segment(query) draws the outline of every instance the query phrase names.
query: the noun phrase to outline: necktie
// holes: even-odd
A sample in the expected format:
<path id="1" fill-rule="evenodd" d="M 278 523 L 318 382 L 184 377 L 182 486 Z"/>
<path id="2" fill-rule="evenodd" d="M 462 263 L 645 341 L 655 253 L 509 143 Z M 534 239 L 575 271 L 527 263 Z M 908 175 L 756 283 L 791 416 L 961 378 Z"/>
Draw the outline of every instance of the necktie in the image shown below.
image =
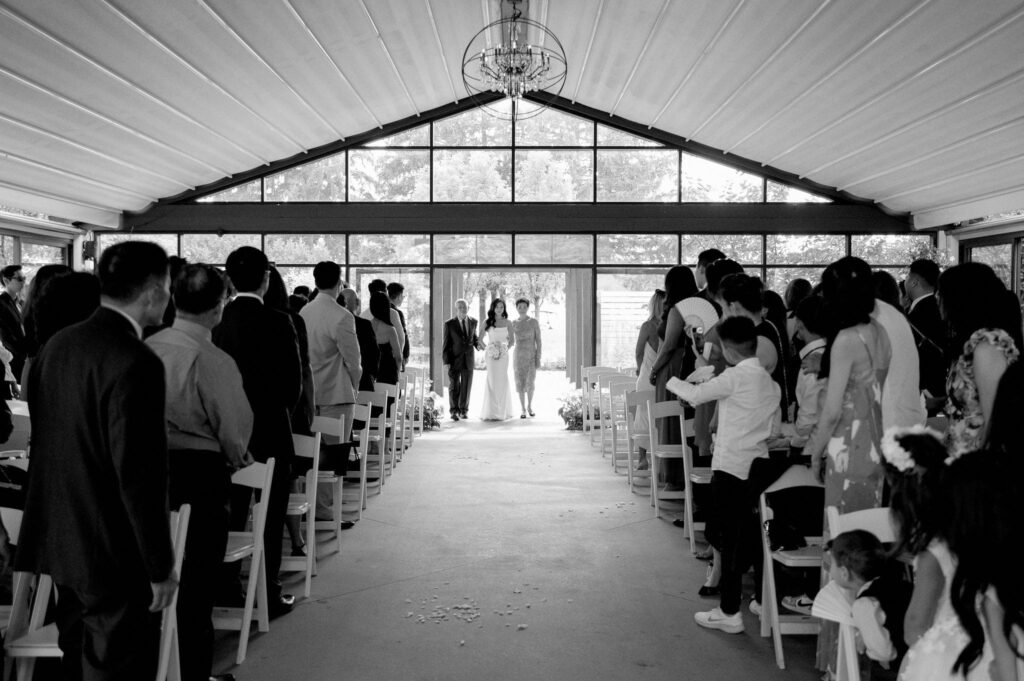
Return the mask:
<path id="1" fill-rule="evenodd" d="M 463 318 L 462 323 L 462 328 L 464 336 L 468 337 L 468 327 L 467 320 Z"/>

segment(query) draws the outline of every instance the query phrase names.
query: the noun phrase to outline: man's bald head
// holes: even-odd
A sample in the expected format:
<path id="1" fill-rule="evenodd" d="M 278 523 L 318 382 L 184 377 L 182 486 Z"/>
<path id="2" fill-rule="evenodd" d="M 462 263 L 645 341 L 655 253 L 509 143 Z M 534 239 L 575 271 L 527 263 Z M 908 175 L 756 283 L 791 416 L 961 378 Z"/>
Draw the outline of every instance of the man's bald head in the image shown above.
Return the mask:
<path id="1" fill-rule="evenodd" d="M 345 307 L 351 312 L 356 313 L 359 311 L 360 301 L 357 292 L 350 288 L 341 289 L 340 296 L 343 298 Z"/>

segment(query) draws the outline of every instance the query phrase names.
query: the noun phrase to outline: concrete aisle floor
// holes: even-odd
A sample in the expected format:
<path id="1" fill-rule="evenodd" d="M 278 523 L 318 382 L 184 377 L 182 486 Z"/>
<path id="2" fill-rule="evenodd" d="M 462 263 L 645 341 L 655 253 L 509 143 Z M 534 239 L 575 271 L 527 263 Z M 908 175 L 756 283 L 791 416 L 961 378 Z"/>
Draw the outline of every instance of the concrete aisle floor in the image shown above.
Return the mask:
<path id="1" fill-rule="evenodd" d="M 323 556 L 310 600 L 300 600 L 293 613 L 272 622 L 270 634 L 252 635 L 247 662 L 232 670 L 241 681 L 372 679 L 432 680 L 631 679 L 813 679 L 813 637 L 786 637 L 787 672 L 776 668 L 770 640 L 759 637 L 756 619 L 743 606 L 747 632 L 738 636 L 703 630 L 693 623 L 693 613 L 718 603 L 697 597 L 706 565 L 692 558 L 683 531 L 654 516 L 646 496 L 633 495 L 585 435 L 565 431 L 548 408 L 535 419 L 494 424 L 475 420 L 451 423 L 418 439 L 378 497 L 371 497 L 362 521 L 342 536 L 341 553 Z M 226 633 L 218 636 L 216 669 L 229 669 L 238 637 Z M 301 594 L 298 575 L 285 588 Z"/>

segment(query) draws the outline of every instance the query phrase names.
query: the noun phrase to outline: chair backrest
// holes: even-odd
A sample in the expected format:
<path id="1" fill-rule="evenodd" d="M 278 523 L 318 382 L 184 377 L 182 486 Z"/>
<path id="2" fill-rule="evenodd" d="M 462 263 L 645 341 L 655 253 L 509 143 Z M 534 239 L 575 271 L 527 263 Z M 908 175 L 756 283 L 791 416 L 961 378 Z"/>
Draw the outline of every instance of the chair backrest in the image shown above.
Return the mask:
<path id="1" fill-rule="evenodd" d="M 232 474 L 231 479 L 232 484 L 240 485 L 262 490 L 269 490 L 275 462 L 275 458 L 269 458 L 266 463 L 255 462 L 245 467 L 238 470 Z"/>
<path id="2" fill-rule="evenodd" d="M 686 442 L 688 433 L 692 432 L 693 422 L 685 418 L 684 406 L 677 400 L 673 400 L 658 402 L 648 401 L 648 414 L 650 434 L 651 450 L 656 452 L 664 445 L 660 441 L 657 420 L 665 418 L 678 418 L 680 422 L 680 429 L 682 442 Z M 680 445 L 665 445 L 671 447 Z"/>
<path id="3" fill-rule="evenodd" d="M 382 407 L 386 406 L 387 398 L 387 392 L 365 391 L 358 391 L 355 401 L 358 404 L 368 405 Z"/>
<path id="4" fill-rule="evenodd" d="M 844 532 L 855 530 L 865 530 L 872 533 L 883 543 L 894 543 L 897 539 L 890 512 L 889 507 L 867 509 L 840 515 L 838 508 L 834 506 L 827 506 L 826 513 L 829 530 L 829 536 L 834 537 Z"/>
<path id="5" fill-rule="evenodd" d="M 171 655 L 178 656 L 177 635 L 177 619 L 176 606 L 179 592 L 177 589 L 172 598 L 172 602 L 162 613 L 160 645 L 156 681 L 165 681 L 172 666 Z M 191 509 L 190 504 L 183 504 L 178 511 L 173 511 L 170 515 L 170 528 L 172 540 L 175 574 L 181 575 Z M 179 661 L 173 660 L 174 669 L 178 669 Z M 175 678 L 180 679 L 180 675 L 175 674 Z"/>
<path id="6" fill-rule="evenodd" d="M 648 401 L 653 401 L 655 398 L 655 391 L 651 389 L 649 390 L 640 390 L 626 391 L 625 396 L 627 408 L 637 408 L 644 407 Z"/>
<path id="7" fill-rule="evenodd" d="M 345 426 L 344 415 L 334 416 L 319 416 L 314 416 L 311 426 L 311 430 L 318 435 L 326 435 L 339 438 L 344 440 Z"/>
<path id="8" fill-rule="evenodd" d="M 375 391 L 373 392 L 383 393 L 391 397 L 397 398 L 398 392 L 398 385 L 396 384 L 377 382 L 375 385 Z"/>
<path id="9" fill-rule="evenodd" d="M 316 483 L 319 470 L 319 464 L 321 453 L 321 433 L 314 430 L 314 436 L 309 436 L 298 434 L 292 434 L 295 456 L 306 459 L 310 459 L 310 468 L 305 477 L 306 485 L 304 490 L 308 501 L 314 504 L 316 492 Z"/>

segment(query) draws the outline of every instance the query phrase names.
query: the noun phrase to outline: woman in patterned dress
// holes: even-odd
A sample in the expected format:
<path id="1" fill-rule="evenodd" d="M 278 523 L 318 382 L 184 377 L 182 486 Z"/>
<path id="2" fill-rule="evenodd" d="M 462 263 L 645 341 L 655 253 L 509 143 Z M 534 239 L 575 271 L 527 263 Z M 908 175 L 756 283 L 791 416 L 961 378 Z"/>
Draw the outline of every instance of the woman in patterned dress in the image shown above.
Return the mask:
<path id="1" fill-rule="evenodd" d="M 1021 346 L 1021 320 L 1019 303 L 1014 293 L 1010 293 L 988 265 L 971 262 L 952 267 L 940 275 L 938 289 L 940 310 L 949 330 L 951 354 L 955 353 L 955 359 L 947 378 L 947 403 L 945 409 L 948 420 L 946 443 L 951 455 L 955 457 L 979 449 L 984 443 L 1000 379 L 1008 367 L 1018 359 Z"/>
<path id="2" fill-rule="evenodd" d="M 804 448 L 803 454 L 811 457 L 812 465 L 825 483 L 825 506 L 836 506 L 841 514 L 881 506 L 884 476 L 880 452 L 883 433 L 881 401 L 881 389 L 888 371 L 891 351 L 888 335 L 871 317 L 875 304 L 871 267 L 859 258 L 845 257 L 830 265 L 822 275 L 822 292 L 826 312 L 832 325 L 820 375 L 828 378 L 827 392 L 817 426 Z M 826 669 L 835 664 L 838 626 L 823 622 L 818 641 L 817 661 L 819 669 Z M 822 583 L 827 582 L 830 566 L 829 553 L 825 552 L 823 559 Z M 826 522 L 822 534 L 828 535 Z"/>
<path id="3" fill-rule="evenodd" d="M 538 321 L 527 314 L 530 303 L 526 298 L 518 298 L 515 305 L 520 317 L 511 323 L 515 344 L 514 367 L 514 379 L 522 410 L 521 418 L 533 417 L 532 402 L 534 396 L 536 372 L 540 365 L 541 353 L 541 335 Z"/>

